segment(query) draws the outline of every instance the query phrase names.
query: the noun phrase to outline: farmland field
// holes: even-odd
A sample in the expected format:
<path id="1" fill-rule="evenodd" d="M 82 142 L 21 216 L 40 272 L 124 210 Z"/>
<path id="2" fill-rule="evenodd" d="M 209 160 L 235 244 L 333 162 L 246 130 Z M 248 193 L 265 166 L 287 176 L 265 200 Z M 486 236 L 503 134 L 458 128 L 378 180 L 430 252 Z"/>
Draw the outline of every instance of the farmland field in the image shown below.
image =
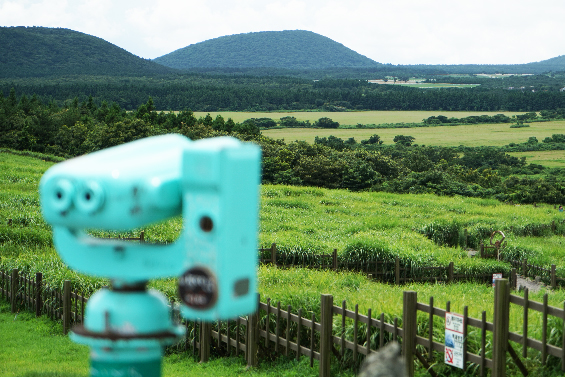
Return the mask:
<path id="1" fill-rule="evenodd" d="M 332 135 L 344 139 L 353 137 L 359 142 L 375 134 L 379 135 L 385 144 L 393 144 L 394 135 L 407 135 L 415 137 L 415 143 L 420 145 L 435 146 L 502 146 L 511 143 L 525 143 L 529 137 L 535 137 L 540 141 L 555 134 L 565 133 L 565 121 L 545 122 L 531 123 L 530 127 L 518 128 L 510 128 L 510 124 L 480 124 L 453 126 L 404 128 L 362 129 L 315 129 L 311 128 L 291 129 L 274 129 L 261 131 L 263 135 L 277 139 L 283 139 L 288 142 L 297 140 L 313 143 L 316 136 L 325 137 Z"/>
<path id="2" fill-rule="evenodd" d="M 527 162 L 530 163 L 542 165 L 546 167 L 552 168 L 561 167 L 565 167 L 565 151 L 559 150 L 554 151 L 539 151 L 517 152 L 512 152 L 508 153 L 508 154 L 518 158 L 525 157 Z"/>
<path id="3" fill-rule="evenodd" d="M 504 114 L 509 117 L 519 114 L 523 114 L 523 112 L 482 112 L 460 111 L 362 111 L 340 112 L 308 112 L 304 111 L 298 112 L 233 112 L 209 112 L 214 119 L 219 114 L 225 119 L 231 118 L 236 122 L 242 122 L 247 119 L 254 118 L 270 118 L 278 121 L 281 117 L 291 116 L 300 121 L 304 121 L 309 120 L 311 124 L 323 117 L 328 117 L 342 125 L 371 124 L 400 123 L 419 123 L 423 120 L 431 116 L 445 115 L 449 118 L 454 117 L 459 118 L 471 116 Z M 194 114 L 197 118 L 206 116 L 208 112 L 194 112 Z"/>

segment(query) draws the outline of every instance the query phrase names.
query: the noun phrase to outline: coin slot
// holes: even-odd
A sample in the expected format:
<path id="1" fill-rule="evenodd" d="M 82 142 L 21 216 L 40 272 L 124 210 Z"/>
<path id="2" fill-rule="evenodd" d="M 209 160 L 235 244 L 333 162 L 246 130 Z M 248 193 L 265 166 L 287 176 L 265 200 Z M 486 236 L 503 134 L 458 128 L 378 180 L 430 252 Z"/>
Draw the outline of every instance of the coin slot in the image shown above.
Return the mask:
<path id="1" fill-rule="evenodd" d="M 243 278 L 245 279 L 240 279 L 235 282 L 234 287 L 234 296 L 237 297 L 245 295 L 249 293 L 249 290 L 250 282 L 248 278 Z"/>
<path id="2" fill-rule="evenodd" d="M 210 232 L 212 231 L 214 226 L 213 221 L 209 216 L 204 216 L 200 219 L 200 223 L 199 224 L 202 231 L 206 232 Z"/>

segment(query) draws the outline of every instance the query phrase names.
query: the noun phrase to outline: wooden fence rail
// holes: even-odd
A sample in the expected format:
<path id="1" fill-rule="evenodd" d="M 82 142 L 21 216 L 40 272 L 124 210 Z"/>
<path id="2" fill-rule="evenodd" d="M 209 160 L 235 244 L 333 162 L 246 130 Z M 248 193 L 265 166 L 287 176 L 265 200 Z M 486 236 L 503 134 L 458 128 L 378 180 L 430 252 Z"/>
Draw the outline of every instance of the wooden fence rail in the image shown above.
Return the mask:
<path id="1" fill-rule="evenodd" d="M 374 259 L 360 262 L 343 261 L 338 258 L 337 249 L 333 250 L 332 254 L 311 254 L 300 256 L 287 254 L 278 250 L 276 244 L 274 243 L 269 247 L 259 249 L 259 261 L 263 264 L 271 264 L 284 268 L 293 266 L 317 269 L 348 270 L 361 272 L 365 273 L 374 280 L 400 285 L 415 282 L 439 282 L 450 283 L 464 281 L 470 281 L 492 283 L 492 274 L 475 274 L 455 273 L 455 263 L 451 262 L 446 266 L 440 266 L 418 267 L 417 277 L 415 272 L 416 268 L 403 264 L 398 257 L 394 261 Z M 540 277 L 546 285 L 554 289 L 560 286 L 565 286 L 565 277 L 558 276 L 556 265 L 552 265 L 548 268 L 530 263 L 526 260 L 519 261 L 513 260 L 506 260 L 516 271 L 509 274 L 503 274 L 503 278 L 509 279 L 512 286 L 516 288 L 516 274 L 520 273 L 523 277 Z M 494 256 L 482 251 L 483 257 L 488 258 Z"/>
<path id="2" fill-rule="evenodd" d="M 336 306 L 331 295 L 321 295 L 320 317 L 273 302 L 269 299 L 262 303 L 258 297 L 258 309 L 256 313 L 229 321 L 210 323 L 195 321 L 185 321 L 186 332 L 184 340 L 173 346 L 190 353 L 204 362 L 208 360 L 213 347 L 217 354 L 244 356 L 249 366 L 256 366 L 260 355 L 281 355 L 294 358 L 308 357 L 311 365 L 318 359 L 320 376 L 329 376 L 329 365 L 333 357 L 346 366 L 357 367 L 364 357 L 378 350 L 391 341 L 401 341 L 403 354 L 407 362 L 409 376 L 414 376 L 414 360 L 418 360 L 433 376 L 437 375 L 432 366 L 435 353 L 443 354 L 445 349 L 443 336 L 435 337 L 443 332 L 446 313 L 450 312 L 450 301 L 444 308 L 436 307 L 432 296 L 427 303 L 417 302 L 417 292 L 404 292 L 402 318 L 390 318 L 384 313 L 375 314 L 369 308 L 366 315 L 359 313 L 359 306 L 354 304 L 354 310 L 348 309 L 345 301 Z M 486 310 L 480 319 L 469 317 L 467 306 L 463 309 L 464 325 L 464 368 L 475 365 L 483 377 L 490 368 L 492 376 L 504 376 L 506 372 L 506 357 L 508 353 L 525 377 L 528 372 L 521 359 L 527 357 L 530 349 L 539 352 L 542 365 L 546 365 L 549 357 L 555 357 L 561 361 L 561 370 L 565 372 L 565 332 L 561 327 L 559 342 L 550 345 L 548 334 L 556 331 L 549 326 L 551 316 L 565 323 L 565 308 L 549 307 L 546 293 L 542 303 L 530 300 L 526 289 L 523 297 L 510 294 L 510 284 L 506 279 L 496 280 L 493 305 L 494 313 L 493 322 L 486 322 Z M 76 292 L 71 291 L 70 282 L 65 281 L 63 289 L 47 287 L 42 284 L 42 274 L 36 274 L 34 279 L 21 276 L 17 269 L 7 273 L 0 270 L 0 296 L 10 302 L 12 311 L 29 310 L 37 315 L 46 314 L 53 319 L 62 321 L 66 333 L 72 324 L 83 322 L 85 305 L 88 299 Z M 521 332 L 510 332 L 509 313 L 512 305 L 521 307 L 523 312 L 523 326 Z M 541 338 L 531 337 L 528 320 L 533 311 L 541 314 Z M 173 317 L 180 321 L 178 305 L 171 302 Z M 428 320 L 428 326 L 417 326 L 423 318 Z M 521 356 L 515 351 L 514 347 L 521 347 Z M 491 359 L 485 356 L 492 353 Z"/>
<path id="3" fill-rule="evenodd" d="M 284 268 L 295 266 L 305 268 L 356 271 L 365 273 L 373 280 L 400 285 L 415 282 L 439 282 L 450 283 L 462 281 L 472 281 L 486 283 L 492 283 L 492 274 L 468 274 L 462 273 L 456 274 L 454 263 L 450 262 L 447 266 L 412 267 L 408 265 L 404 265 L 398 257 L 393 260 L 385 260 L 373 259 L 360 262 L 353 262 L 338 259 L 337 249 L 333 250 L 332 254 L 322 254 L 292 255 L 283 252 L 279 252 L 274 242 L 269 248 L 259 248 L 259 263 L 264 264 L 270 264 Z M 514 286 L 516 280 L 514 275 L 504 273 L 503 277 L 511 280 Z"/>

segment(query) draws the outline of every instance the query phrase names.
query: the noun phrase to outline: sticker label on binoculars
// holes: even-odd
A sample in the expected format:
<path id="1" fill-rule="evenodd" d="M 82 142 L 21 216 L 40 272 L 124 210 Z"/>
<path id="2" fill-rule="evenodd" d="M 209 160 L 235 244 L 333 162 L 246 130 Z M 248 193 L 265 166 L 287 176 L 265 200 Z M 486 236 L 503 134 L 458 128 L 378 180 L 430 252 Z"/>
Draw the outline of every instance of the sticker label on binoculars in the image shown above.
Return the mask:
<path id="1" fill-rule="evenodd" d="M 216 279 L 213 273 L 207 269 L 202 267 L 195 267 L 186 271 L 179 279 L 179 294 L 182 301 L 188 306 L 195 309 L 206 309 L 212 307 L 216 302 L 218 294 L 218 289 Z"/>

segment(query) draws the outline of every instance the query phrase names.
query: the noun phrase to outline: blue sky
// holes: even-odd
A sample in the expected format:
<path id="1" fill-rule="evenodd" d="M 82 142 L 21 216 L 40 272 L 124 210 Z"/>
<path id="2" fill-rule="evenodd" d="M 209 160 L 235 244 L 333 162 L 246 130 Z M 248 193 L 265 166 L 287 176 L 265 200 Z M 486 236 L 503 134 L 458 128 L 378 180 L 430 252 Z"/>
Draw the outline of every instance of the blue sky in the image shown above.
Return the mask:
<path id="1" fill-rule="evenodd" d="M 0 0 L 0 26 L 38 26 L 67 28 L 100 37 L 140 57 L 152 59 L 186 46 L 225 35 L 272 30 L 308 30 L 328 37 L 378 62 L 397 64 L 517 64 L 543 60 L 565 54 L 565 36 L 563 23 L 565 18 L 565 0 L 539 0 L 534 2 L 522 0 L 322 0 L 198 0 Z"/>

